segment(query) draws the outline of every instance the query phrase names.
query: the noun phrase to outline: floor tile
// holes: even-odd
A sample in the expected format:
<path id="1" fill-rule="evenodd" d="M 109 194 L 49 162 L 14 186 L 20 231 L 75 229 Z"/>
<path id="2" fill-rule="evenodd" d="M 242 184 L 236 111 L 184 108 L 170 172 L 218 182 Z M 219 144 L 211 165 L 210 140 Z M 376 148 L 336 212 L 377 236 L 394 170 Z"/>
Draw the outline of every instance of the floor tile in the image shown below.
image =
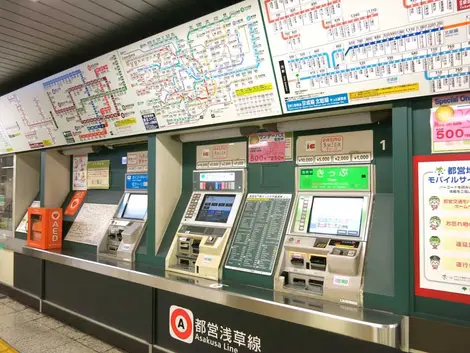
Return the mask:
<path id="1" fill-rule="evenodd" d="M 0 304 L 0 317 L 5 315 L 10 314 L 16 311 L 16 310 L 13 309 L 4 304 Z"/>
<path id="2" fill-rule="evenodd" d="M 108 353 L 127 353 L 126 351 L 115 348 L 112 349 L 112 350 L 105 352 Z"/>
<path id="3" fill-rule="evenodd" d="M 73 342 L 57 348 L 50 351 L 46 353 L 94 353 L 96 352 L 92 350 L 77 342 Z"/>
<path id="4" fill-rule="evenodd" d="M 100 340 L 90 336 L 84 336 L 77 340 L 77 341 L 86 346 L 94 350 L 99 353 L 107 352 L 113 348 L 112 346 L 105 343 L 101 341 Z"/>
<path id="5" fill-rule="evenodd" d="M 65 324 L 51 317 L 45 316 L 43 317 L 36 320 L 35 321 L 39 323 L 52 329 L 56 329 L 64 325 Z"/>
<path id="6" fill-rule="evenodd" d="M 65 335 L 65 336 L 74 340 L 77 340 L 86 335 L 86 334 L 72 327 L 67 325 L 63 325 L 63 326 L 57 328 L 54 330 L 61 334 Z"/>
<path id="7" fill-rule="evenodd" d="M 73 341 L 65 336 L 58 333 L 52 330 L 46 332 L 41 334 L 28 337 L 12 345 L 20 352 L 23 353 L 48 353 L 52 350 L 57 349 L 73 342 Z"/>
<path id="8" fill-rule="evenodd" d="M 16 344 L 20 342 L 35 336 L 46 333 L 51 329 L 32 321 L 30 322 L 26 322 L 22 324 L 7 328 L 0 331 L 1 338 L 11 345 L 16 347 Z"/>
<path id="9" fill-rule="evenodd" d="M 44 315 L 33 309 L 29 308 L 26 309 L 21 311 L 20 312 L 27 316 L 31 317 L 31 319 L 35 320 L 40 318 L 44 316 Z"/>
<path id="10" fill-rule="evenodd" d="M 9 303 L 15 301 L 10 298 L 5 296 L 4 297 L 0 297 L 0 304 L 4 304 Z"/>
<path id="11" fill-rule="evenodd" d="M 11 302 L 5 303 L 6 306 L 11 308 L 15 310 L 15 311 L 19 311 L 23 310 L 27 308 L 26 306 L 15 301 L 13 301 Z"/>
<path id="12" fill-rule="evenodd" d="M 20 325 L 26 322 L 32 321 L 33 320 L 31 316 L 32 315 L 24 314 L 22 310 L 19 312 L 13 312 L 7 315 L 1 316 L 0 317 L 0 333 L 3 329 L 17 325 Z"/>

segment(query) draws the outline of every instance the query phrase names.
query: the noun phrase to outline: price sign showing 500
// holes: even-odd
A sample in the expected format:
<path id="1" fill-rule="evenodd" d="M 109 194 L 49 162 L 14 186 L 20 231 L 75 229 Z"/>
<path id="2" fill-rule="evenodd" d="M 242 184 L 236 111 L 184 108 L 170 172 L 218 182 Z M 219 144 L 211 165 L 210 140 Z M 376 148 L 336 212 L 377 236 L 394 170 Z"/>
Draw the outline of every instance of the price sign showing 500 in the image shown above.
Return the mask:
<path id="1" fill-rule="evenodd" d="M 285 156 L 279 155 L 265 155 L 251 154 L 250 157 L 250 163 L 275 162 L 282 162 L 285 160 Z"/>
<path id="2" fill-rule="evenodd" d="M 436 129 L 435 134 L 435 138 L 439 141 L 457 141 L 470 138 L 470 134 L 467 130 L 468 130 L 468 128 L 456 127 L 448 127 L 444 128 L 440 128 Z"/>

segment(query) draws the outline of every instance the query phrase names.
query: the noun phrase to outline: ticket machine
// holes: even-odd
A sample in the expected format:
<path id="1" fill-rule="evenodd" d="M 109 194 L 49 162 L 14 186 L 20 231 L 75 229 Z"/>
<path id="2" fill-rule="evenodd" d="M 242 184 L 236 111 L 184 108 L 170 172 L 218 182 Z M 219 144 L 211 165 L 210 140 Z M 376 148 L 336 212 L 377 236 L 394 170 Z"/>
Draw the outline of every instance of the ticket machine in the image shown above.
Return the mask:
<path id="1" fill-rule="evenodd" d="M 296 198 L 291 214 L 275 279 L 275 289 L 281 292 L 322 298 L 329 301 L 358 305 L 362 305 L 363 276 L 371 217 L 374 203 L 375 185 L 375 170 L 373 164 L 360 164 L 358 165 L 332 165 L 301 167 L 296 167 Z"/>
<path id="2" fill-rule="evenodd" d="M 148 202 L 146 174 L 126 174 L 126 190 L 120 201 L 116 212 L 110 221 L 107 229 L 98 246 L 98 255 L 108 258 L 131 262 L 135 261 L 135 253 L 147 226 L 147 214 Z"/>
<path id="3" fill-rule="evenodd" d="M 166 270 L 171 272 L 190 275 L 215 280 L 220 280 L 222 271 L 222 264 L 226 255 L 226 247 L 239 216 L 239 210 L 246 193 L 246 169 L 233 169 L 227 170 L 193 171 L 193 192 L 166 259 Z"/>

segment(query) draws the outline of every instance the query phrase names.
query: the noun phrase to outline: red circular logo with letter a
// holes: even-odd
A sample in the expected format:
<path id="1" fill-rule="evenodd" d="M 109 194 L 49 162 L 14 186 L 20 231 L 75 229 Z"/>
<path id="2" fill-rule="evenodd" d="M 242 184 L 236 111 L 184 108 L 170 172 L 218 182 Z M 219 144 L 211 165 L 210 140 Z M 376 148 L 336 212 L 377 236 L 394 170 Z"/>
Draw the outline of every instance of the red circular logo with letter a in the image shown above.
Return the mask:
<path id="1" fill-rule="evenodd" d="M 169 319 L 169 330 L 170 334 L 173 338 L 189 344 L 193 342 L 194 335 L 194 331 L 193 327 L 194 317 L 192 311 L 178 306 L 170 306 Z"/>

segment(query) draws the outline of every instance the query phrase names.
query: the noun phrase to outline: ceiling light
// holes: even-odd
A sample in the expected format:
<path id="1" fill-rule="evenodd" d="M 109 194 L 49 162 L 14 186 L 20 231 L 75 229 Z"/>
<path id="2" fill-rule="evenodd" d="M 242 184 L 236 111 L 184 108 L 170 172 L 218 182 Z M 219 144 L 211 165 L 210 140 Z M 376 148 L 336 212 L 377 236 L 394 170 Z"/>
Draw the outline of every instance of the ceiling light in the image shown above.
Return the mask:
<path id="1" fill-rule="evenodd" d="M 281 132 L 285 132 L 307 130 L 314 130 L 347 126 L 369 124 L 374 122 L 370 112 L 362 112 L 364 113 L 359 113 L 344 115 L 332 116 L 320 118 L 313 118 L 282 122 L 276 124 L 277 131 Z M 265 127 L 265 128 L 271 130 L 272 124 Z"/>
<path id="2" fill-rule="evenodd" d="M 200 132 L 184 134 L 178 136 L 179 141 L 183 142 L 183 143 L 187 142 L 208 141 L 221 139 L 232 138 L 238 137 L 247 136 L 256 132 L 259 130 L 259 126 L 247 126 L 249 127 L 235 128 L 231 128 L 209 131 Z"/>
<path id="3" fill-rule="evenodd" d="M 89 147 L 73 148 L 62 150 L 61 153 L 66 156 L 79 155 L 84 155 L 86 154 L 98 152 L 99 148 L 100 147 L 93 147 L 91 146 Z"/>

